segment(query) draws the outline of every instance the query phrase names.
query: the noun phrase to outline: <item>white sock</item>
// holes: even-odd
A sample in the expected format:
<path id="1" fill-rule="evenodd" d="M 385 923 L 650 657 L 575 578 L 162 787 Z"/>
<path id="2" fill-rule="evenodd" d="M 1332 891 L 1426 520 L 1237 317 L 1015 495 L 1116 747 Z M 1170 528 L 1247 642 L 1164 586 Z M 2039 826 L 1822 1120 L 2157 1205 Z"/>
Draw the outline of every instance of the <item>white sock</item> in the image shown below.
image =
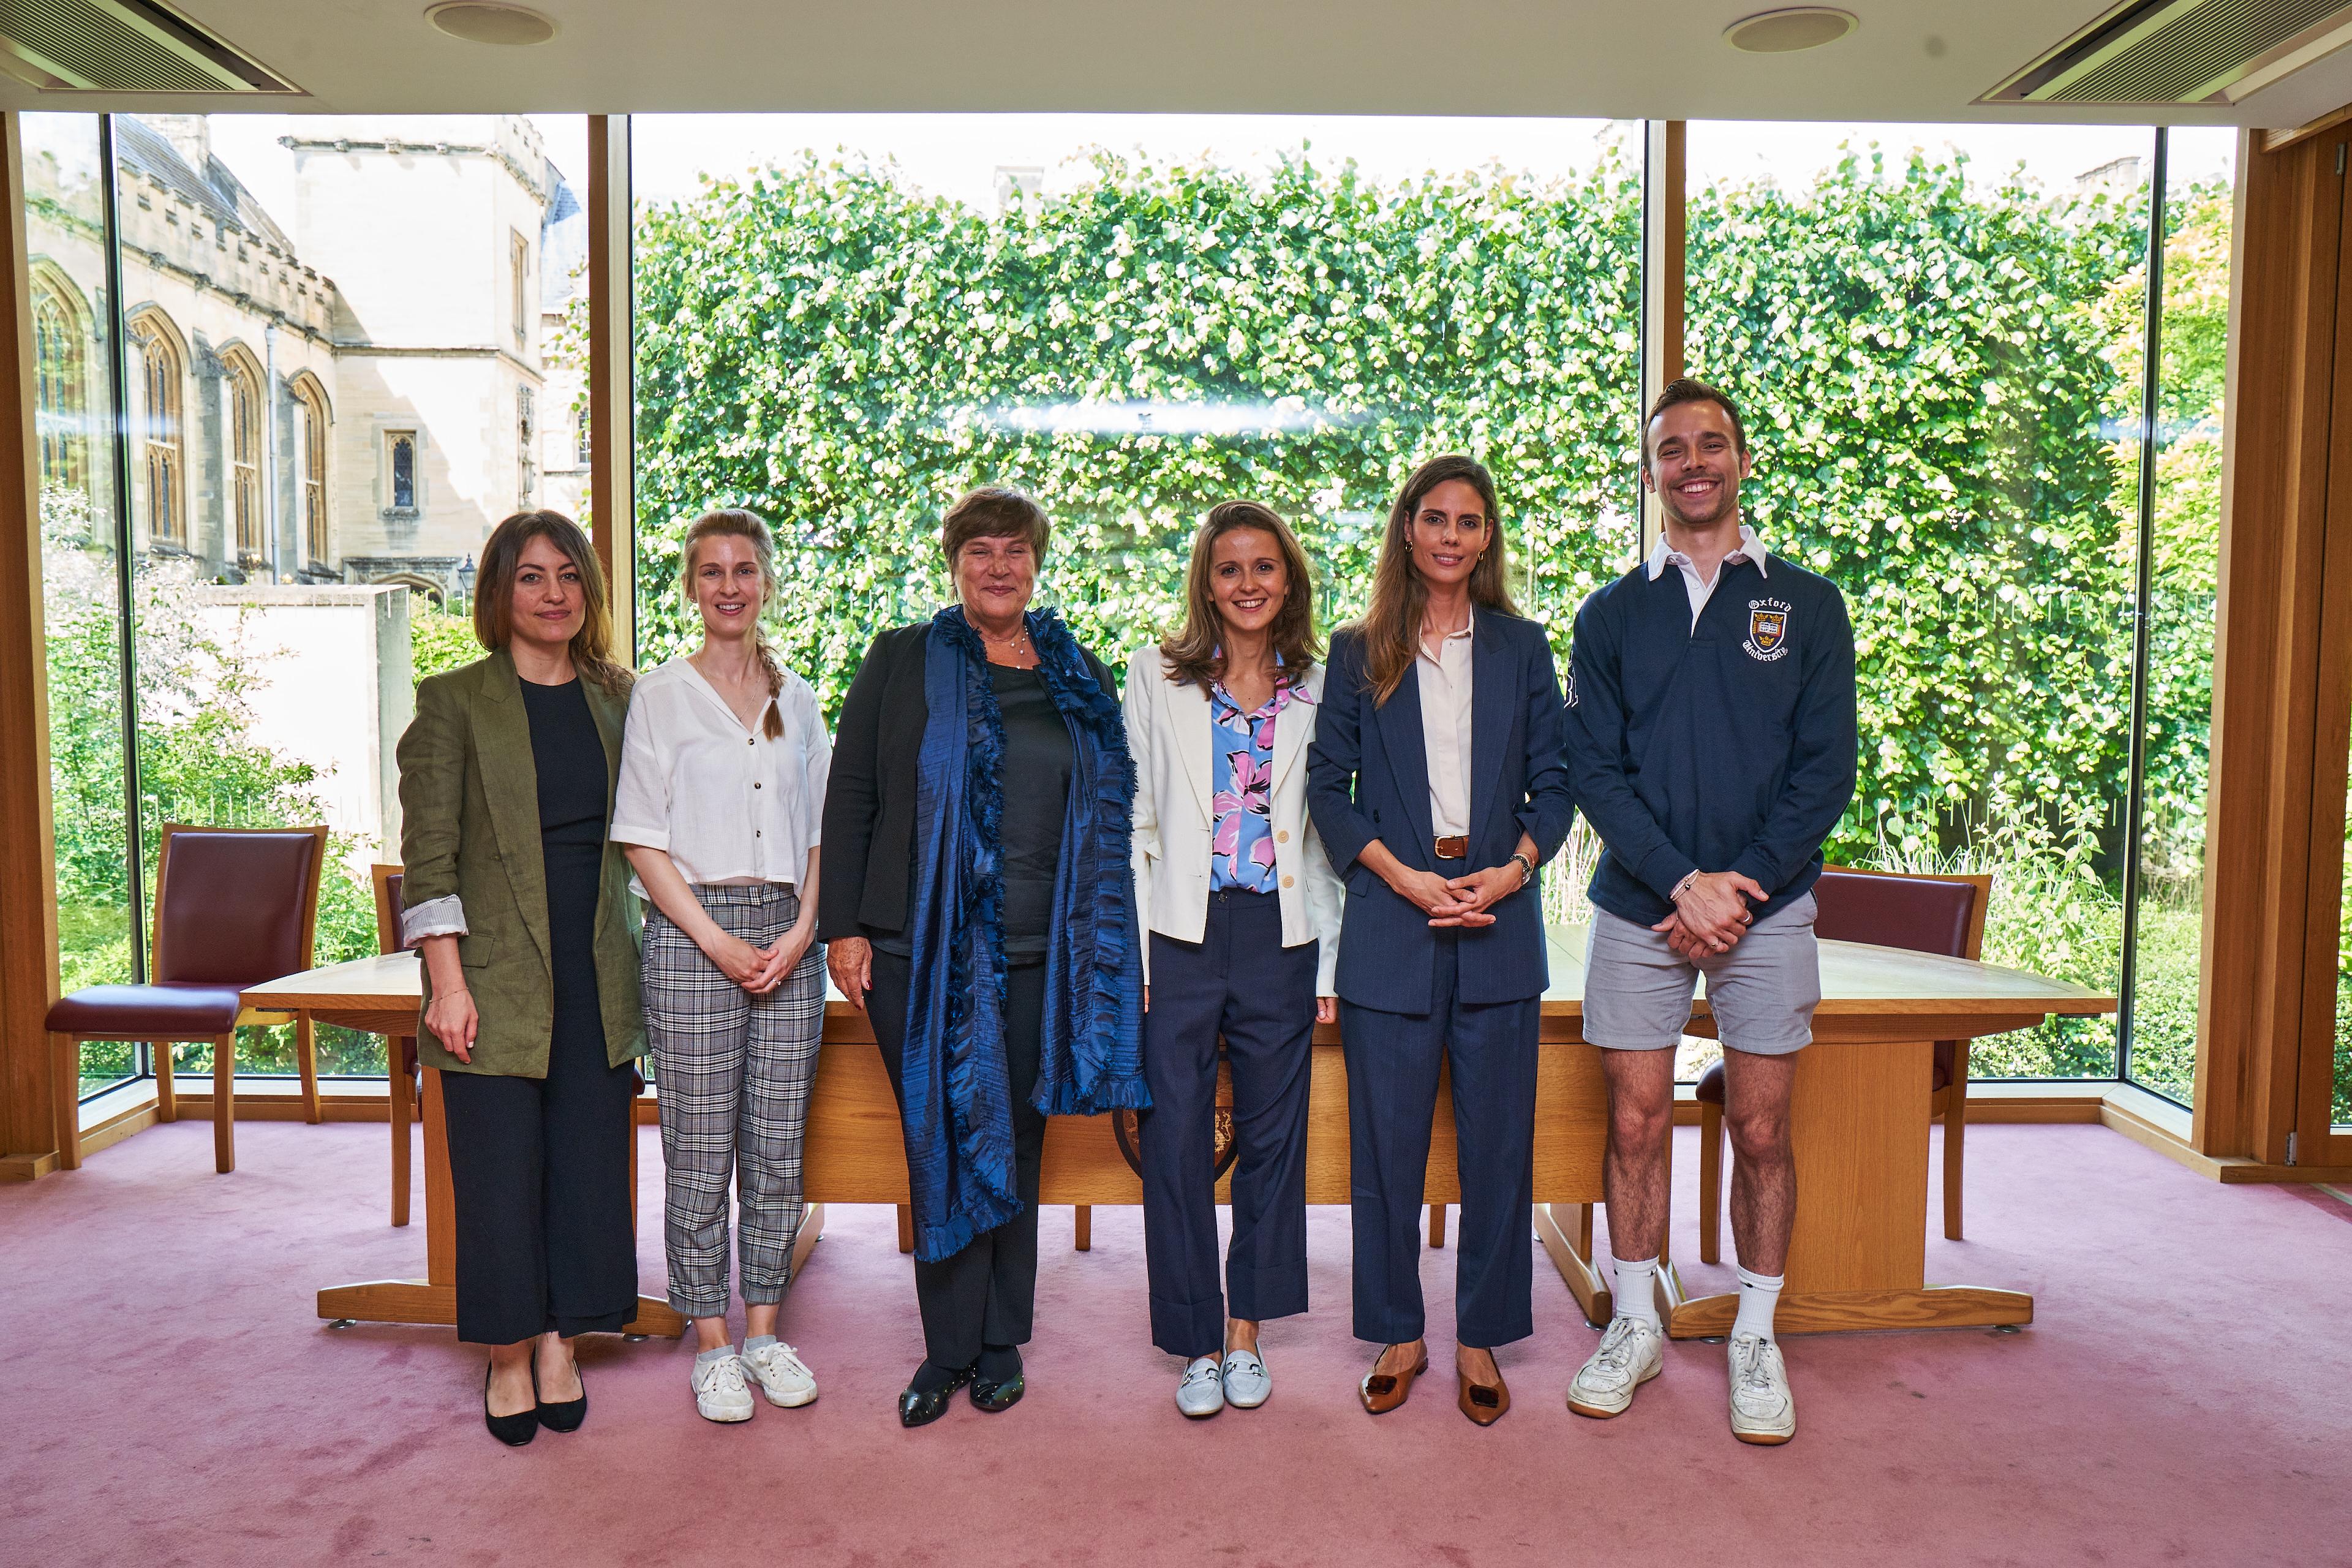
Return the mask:
<path id="1" fill-rule="evenodd" d="M 1654 1255 L 1648 1259 L 1634 1261 L 1614 1258 L 1614 1317 L 1637 1319 L 1656 1329 L 1661 1323 L 1654 1299 L 1654 1284 L 1658 1260 Z"/>
<path id="2" fill-rule="evenodd" d="M 1762 1276 L 1741 1267 L 1737 1271 L 1739 1283 L 1739 1299 L 1738 1311 L 1732 1331 L 1733 1336 L 1752 1335 L 1769 1342 L 1774 1341 L 1773 1321 L 1785 1276 Z"/>

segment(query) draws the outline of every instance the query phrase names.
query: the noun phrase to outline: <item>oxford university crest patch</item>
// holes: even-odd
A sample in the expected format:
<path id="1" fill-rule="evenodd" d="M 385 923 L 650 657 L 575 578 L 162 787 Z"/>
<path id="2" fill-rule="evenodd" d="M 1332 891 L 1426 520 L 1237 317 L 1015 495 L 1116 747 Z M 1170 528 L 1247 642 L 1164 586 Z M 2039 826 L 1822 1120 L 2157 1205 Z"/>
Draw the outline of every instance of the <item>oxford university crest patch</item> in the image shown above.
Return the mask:
<path id="1" fill-rule="evenodd" d="M 1789 650 L 1790 606 L 1784 602 L 1769 598 L 1751 600 L 1748 634 L 1742 649 L 1758 661 L 1769 662 L 1784 658 Z"/>

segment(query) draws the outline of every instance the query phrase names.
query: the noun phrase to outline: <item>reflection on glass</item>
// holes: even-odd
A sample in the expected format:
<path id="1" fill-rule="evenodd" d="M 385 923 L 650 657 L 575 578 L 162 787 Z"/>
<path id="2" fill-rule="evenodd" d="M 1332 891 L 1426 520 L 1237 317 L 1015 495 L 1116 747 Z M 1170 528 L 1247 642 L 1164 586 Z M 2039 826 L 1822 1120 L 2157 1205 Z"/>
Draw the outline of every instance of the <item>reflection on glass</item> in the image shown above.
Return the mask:
<path id="1" fill-rule="evenodd" d="M 2235 131 L 2198 127 L 2169 132 L 2158 414 L 2161 442 L 2157 465 L 2152 552 L 2144 803 L 2128 1078 L 2185 1104 L 2191 1099 L 2196 1058 L 2207 784 L 2217 585 Z M 2141 363 L 2136 345 L 2117 362 L 2137 383 Z"/>
<path id="2" fill-rule="evenodd" d="M 2121 963 L 2122 825 L 2128 789 L 2138 382 L 2120 356 L 2140 341 L 2150 132 L 2132 128 L 1694 125 L 1689 130 L 1687 365 L 1743 398 L 1757 459 L 1748 515 L 1770 546 L 1839 582 L 1853 616 L 1860 666 L 1862 768 L 1855 806 L 1827 847 L 1831 861 L 1927 873 L 1990 871 L 1994 881 L 1985 956 L 2113 992 Z M 2111 1023 L 2069 1020 L 1976 1043 L 1977 1077 L 2107 1077 L 2116 1069 Z"/>
<path id="3" fill-rule="evenodd" d="M 125 864 L 127 811 L 123 750 L 116 510 L 110 444 L 112 303 L 106 286 L 103 165 L 99 116 L 30 112 L 23 117 L 26 236 L 35 333 L 36 397 L 60 969 L 66 989 L 131 979 L 134 923 Z M 98 1041 L 82 1047 L 79 1087 L 85 1096 L 140 1070 L 134 1045 Z"/>
<path id="4" fill-rule="evenodd" d="M 317 958 L 323 963 L 376 950 L 368 865 L 400 852 L 394 747 L 413 711 L 413 679 L 478 657 L 457 600 L 483 537 L 506 512 L 535 454 L 518 447 L 518 431 L 479 411 L 551 395 L 571 402 L 577 367 L 542 353 L 543 329 L 490 357 L 478 346 L 498 340 L 518 298 L 561 315 L 585 242 L 549 246 L 546 236 L 585 218 L 562 174 L 584 157 L 583 119 L 152 115 L 114 119 L 129 395 L 140 782 L 149 851 L 163 822 L 250 826 L 327 823 L 332 837 L 319 911 Z M 321 1028 L 322 1073 L 382 1073 L 381 1038 Z M 270 1029 L 240 1040 L 240 1067 L 261 1074 L 292 1070 L 291 1031 Z M 523 288 L 476 261 L 505 254 L 520 236 L 518 257 L 569 258 L 562 271 Z M 182 1047 L 178 1059 L 194 1070 L 209 1065 L 207 1049 Z M 119 725 L 120 692 L 95 705 Z"/>

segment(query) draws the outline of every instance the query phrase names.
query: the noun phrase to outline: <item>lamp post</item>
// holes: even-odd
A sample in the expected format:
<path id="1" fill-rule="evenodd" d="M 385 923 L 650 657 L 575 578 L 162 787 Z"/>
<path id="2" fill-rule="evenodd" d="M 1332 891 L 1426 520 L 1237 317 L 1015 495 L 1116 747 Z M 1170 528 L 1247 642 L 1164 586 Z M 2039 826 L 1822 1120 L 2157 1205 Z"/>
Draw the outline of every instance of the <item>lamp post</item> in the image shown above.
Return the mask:
<path id="1" fill-rule="evenodd" d="M 478 573 L 473 557 L 469 552 L 457 570 L 456 575 L 461 603 L 469 605 Z"/>

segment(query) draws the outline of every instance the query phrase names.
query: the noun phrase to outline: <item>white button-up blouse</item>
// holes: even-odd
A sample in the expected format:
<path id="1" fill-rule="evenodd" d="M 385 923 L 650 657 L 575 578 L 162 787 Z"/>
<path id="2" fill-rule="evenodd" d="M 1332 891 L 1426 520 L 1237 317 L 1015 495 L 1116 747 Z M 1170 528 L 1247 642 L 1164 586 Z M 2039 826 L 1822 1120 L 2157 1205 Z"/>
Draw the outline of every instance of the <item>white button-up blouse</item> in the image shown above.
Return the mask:
<path id="1" fill-rule="evenodd" d="M 748 731 L 723 698 L 682 655 L 637 679 L 629 705 L 610 837 L 615 842 L 664 849 L 688 884 L 797 883 L 806 869 L 808 850 L 817 846 L 832 748 L 812 688 L 799 675 L 786 670 L 777 702 L 784 733 L 772 741 L 759 727 Z"/>

